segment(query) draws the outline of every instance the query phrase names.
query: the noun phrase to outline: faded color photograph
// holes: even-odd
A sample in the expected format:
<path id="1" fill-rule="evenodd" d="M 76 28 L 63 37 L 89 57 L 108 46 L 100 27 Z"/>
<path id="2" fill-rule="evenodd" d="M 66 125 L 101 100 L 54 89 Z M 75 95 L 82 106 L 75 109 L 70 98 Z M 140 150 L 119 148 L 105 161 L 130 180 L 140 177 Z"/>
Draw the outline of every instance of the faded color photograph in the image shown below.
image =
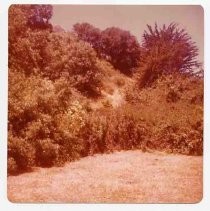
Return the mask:
<path id="1" fill-rule="evenodd" d="M 198 5 L 150 6 L 128 5 L 54 5 L 10 5 L 8 12 L 8 54 L 8 147 L 7 176 L 8 200 L 14 203 L 197 203 L 202 200 L 203 190 L 203 139 L 204 53 L 204 12 L 202 7 Z"/>

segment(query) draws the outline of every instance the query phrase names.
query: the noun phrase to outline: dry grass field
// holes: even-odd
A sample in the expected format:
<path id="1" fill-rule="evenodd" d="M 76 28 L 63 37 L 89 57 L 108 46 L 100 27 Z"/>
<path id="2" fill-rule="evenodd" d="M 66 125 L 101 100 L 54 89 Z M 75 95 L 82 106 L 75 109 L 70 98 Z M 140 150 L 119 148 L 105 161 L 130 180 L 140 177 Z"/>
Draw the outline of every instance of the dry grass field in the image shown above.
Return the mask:
<path id="1" fill-rule="evenodd" d="M 33 172 L 8 177 L 8 199 L 12 202 L 22 202 L 33 203 L 44 202 L 49 203 L 53 202 L 58 203 L 145 203 L 198 203 L 202 198 L 202 156 L 188 156 L 172 154 L 142 152 L 138 150 L 132 151 L 124 151 L 108 154 L 89 156 L 74 162 L 68 163 L 63 167 L 41 168 L 35 168 Z"/>

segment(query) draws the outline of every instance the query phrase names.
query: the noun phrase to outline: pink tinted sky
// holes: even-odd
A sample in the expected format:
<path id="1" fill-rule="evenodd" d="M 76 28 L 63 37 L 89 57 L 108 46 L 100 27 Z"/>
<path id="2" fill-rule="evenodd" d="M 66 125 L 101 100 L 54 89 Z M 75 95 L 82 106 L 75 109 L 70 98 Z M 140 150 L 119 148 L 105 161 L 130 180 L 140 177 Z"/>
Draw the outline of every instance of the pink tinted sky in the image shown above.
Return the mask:
<path id="1" fill-rule="evenodd" d="M 62 26 L 65 30 L 71 30 L 73 25 L 76 23 L 87 22 L 103 30 L 104 29 L 111 26 L 116 26 L 129 31 L 140 41 L 143 33 L 146 28 L 146 24 L 154 25 L 156 21 L 158 25 L 167 24 L 174 22 L 178 23 L 180 27 L 185 28 L 187 32 L 191 35 L 193 41 L 195 41 L 199 49 L 199 60 L 203 63 L 204 49 L 204 17 L 203 10 L 201 6 L 157 6 L 124 6 L 104 5 L 100 6 L 94 5 L 53 5 L 53 16 L 51 20 L 53 25 L 58 25 Z"/>

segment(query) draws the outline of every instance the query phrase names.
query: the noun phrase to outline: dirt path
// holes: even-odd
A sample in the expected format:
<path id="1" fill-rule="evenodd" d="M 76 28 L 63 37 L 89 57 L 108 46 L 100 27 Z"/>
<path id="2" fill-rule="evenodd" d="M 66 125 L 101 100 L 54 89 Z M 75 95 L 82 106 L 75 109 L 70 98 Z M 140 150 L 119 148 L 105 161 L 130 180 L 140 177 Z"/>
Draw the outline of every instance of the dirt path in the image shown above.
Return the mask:
<path id="1" fill-rule="evenodd" d="M 131 203 L 192 203 L 199 202 L 202 197 L 202 157 L 175 155 L 169 155 L 158 153 L 143 153 L 140 151 L 137 150 L 133 151 L 123 151 L 110 154 L 90 156 L 74 162 L 66 164 L 64 167 L 55 167 L 47 169 L 41 168 L 37 168 L 33 173 L 27 173 L 17 176 L 12 176 L 8 177 L 8 197 L 10 201 L 15 202 L 63 202 L 76 203 L 80 202 Z"/>
<path id="2" fill-rule="evenodd" d="M 124 104 L 124 99 L 122 93 L 121 94 L 118 88 L 115 88 L 113 94 L 109 94 L 107 93 L 103 94 L 105 95 L 107 99 L 113 107 L 114 108 L 119 107 L 123 102 Z"/>

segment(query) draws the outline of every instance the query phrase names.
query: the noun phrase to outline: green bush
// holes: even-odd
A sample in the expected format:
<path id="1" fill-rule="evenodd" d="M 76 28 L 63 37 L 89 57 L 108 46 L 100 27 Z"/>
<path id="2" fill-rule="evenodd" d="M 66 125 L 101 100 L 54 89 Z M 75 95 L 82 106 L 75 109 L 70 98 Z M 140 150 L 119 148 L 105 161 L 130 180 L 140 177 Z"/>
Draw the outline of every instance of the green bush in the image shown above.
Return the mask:
<path id="1" fill-rule="evenodd" d="M 156 149 L 175 153 L 179 153 L 189 155 L 202 155 L 203 151 L 203 134 L 197 130 L 193 129 L 192 127 L 186 128 L 178 128 L 174 126 L 167 126 L 158 134 L 157 139 L 153 142 Z"/>
<path id="2" fill-rule="evenodd" d="M 52 16 L 52 9 L 50 5 L 35 5 L 36 11 L 40 10 L 42 13 L 40 19 L 42 23 L 37 23 L 35 23 L 34 15 L 32 15 L 32 21 L 28 21 L 33 25 L 32 29 L 27 25 L 28 13 L 23 11 L 31 11 L 30 6 L 25 8 L 20 6 L 10 8 L 9 41 L 9 68 L 23 73 L 28 76 L 34 75 L 38 75 L 54 81 L 63 77 L 68 79 L 69 86 L 78 88 L 78 90 L 87 95 L 100 95 L 100 76 L 101 74 L 97 64 L 98 60 L 95 50 L 87 43 L 80 40 L 70 32 L 52 32 L 47 26 L 51 24 L 43 22 Z M 19 26 L 24 32 L 19 33 Z M 40 24 L 45 28 L 39 27 Z M 36 17 L 41 14 L 35 14 Z"/>
<path id="3" fill-rule="evenodd" d="M 79 40 L 70 33 L 51 33 L 48 38 L 48 44 L 45 50 L 46 56 L 45 54 L 45 58 L 47 65 L 42 70 L 44 76 L 48 77 L 52 80 L 58 79 L 63 76 L 68 79 L 70 84 L 75 87 L 82 92 L 89 95 L 100 94 L 100 69 L 98 68 L 97 61 L 98 61 L 96 53 L 91 46 L 87 43 Z"/>
<path id="4" fill-rule="evenodd" d="M 80 155 L 81 144 L 79 143 L 78 134 L 83 124 L 83 117 L 86 112 L 84 107 L 78 101 L 74 101 L 71 93 L 65 79 L 59 79 L 53 82 L 49 80 L 31 76 L 30 77 L 26 77 L 22 74 L 11 71 L 10 73 L 9 104 L 9 130 L 14 134 L 13 139 L 24 139 L 27 143 L 31 143 L 33 149 L 36 150 L 36 161 L 34 165 L 46 166 L 59 165 L 68 160 L 73 160 Z M 25 162 L 21 166 L 29 165 Z M 14 156 L 18 166 L 19 164 Z"/>
<path id="5" fill-rule="evenodd" d="M 131 104 L 131 109 L 136 111 L 136 116 L 140 116 L 148 125 L 148 129 L 151 134 L 148 138 L 151 144 L 151 148 L 165 151 L 185 154 L 190 155 L 202 155 L 203 145 L 203 93 L 203 79 L 194 76 L 174 74 L 173 74 L 159 78 L 151 87 L 147 87 L 140 90 L 132 89 L 132 92 L 127 91 L 126 96 L 127 103 Z"/>
<path id="6" fill-rule="evenodd" d="M 10 160 L 10 162 L 8 168 L 13 171 L 19 171 L 26 170 L 33 166 L 35 163 L 35 150 L 33 146 L 27 141 L 21 138 L 18 138 L 11 135 L 9 135 L 8 146 L 8 157 Z"/>
<path id="7" fill-rule="evenodd" d="M 7 166 L 8 174 L 16 174 L 18 172 L 18 168 L 15 160 L 13 157 L 9 157 L 7 162 L 8 162 Z"/>
<path id="8" fill-rule="evenodd" d="M 43 139 L 45 140 L 40 140 L 36 141 L 35 147 L 36 149 L 36 162 L 39 166 L 48 167 L 55 165 L 56 165 L 59 160 L 59 145 L 54 143 L 53 142 L 51 139 Z"/>
<path id="9" fill-rule="evenodd" d="M 85 119 L 86 113 L 85 106 L 84 106 L 80 103 L 77 101 L 73 101 L 69 106 L 67 110 L 62 114 L 58 115 L 55 120 L 56 126 L 56 132 L 54 133 L 54 137 L 55 143 L 59 144 L 60 148 L 60 152 L 62 156 L 61 156 L 64 162 L 74 160 L 80 157 L 83 146 L 83 139 L 81 139 L 80 134 L 85 123 Z"/>
<path id="10" fill-rule="evenodd" d="M 102 153 L 107 151 L 120 150 L 127 150 L 131 149 L 136 148 L 142 149 L 145 145 L 146 141 L 146 136 L 148 132 L 147 130 L 147 126 L 145 123 L 138 120 L 133 113 L 128 111 L 121 107 L 121 109 L 108 112 L 107 114 L 99 117 L 95 116 L 96 117 L 88 117 L 81 133 L 82 134 L 81 138 L 85 144 L 83 148 L 83 154 L 85 155 L 97 153 Z"/>

